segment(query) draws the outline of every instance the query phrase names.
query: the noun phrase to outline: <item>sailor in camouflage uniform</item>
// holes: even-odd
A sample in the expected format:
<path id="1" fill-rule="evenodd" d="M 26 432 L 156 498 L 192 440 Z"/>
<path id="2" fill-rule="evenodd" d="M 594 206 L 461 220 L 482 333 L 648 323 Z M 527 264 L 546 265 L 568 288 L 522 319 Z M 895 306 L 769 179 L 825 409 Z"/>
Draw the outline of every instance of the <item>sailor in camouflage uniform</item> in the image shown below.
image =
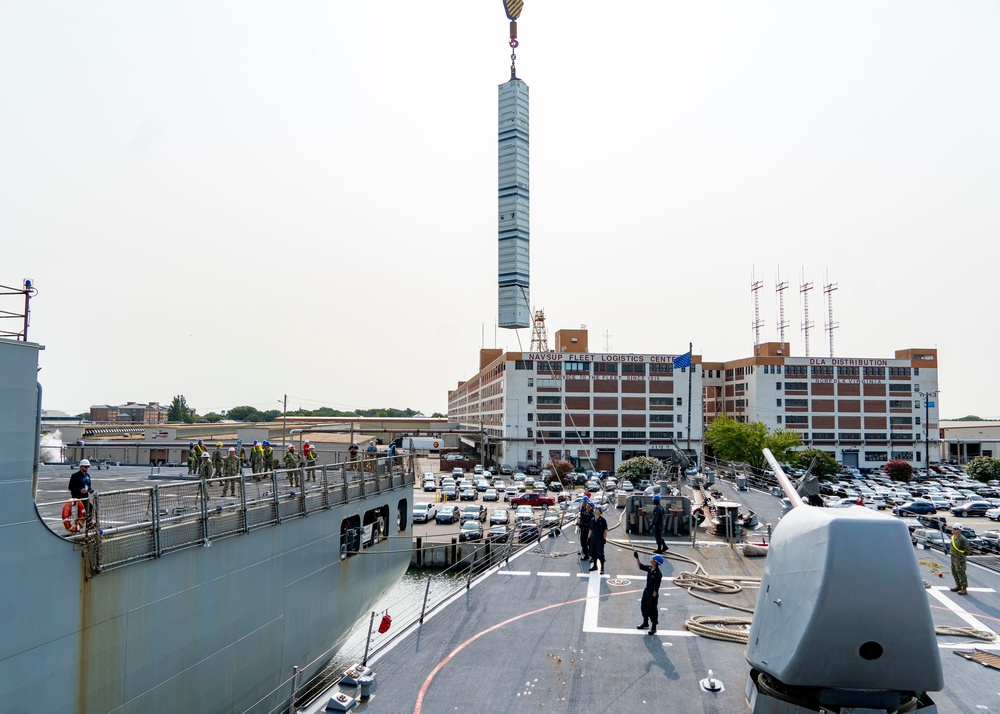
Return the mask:
<path id="1" fill-rule="evenodd" d="M 290 487 L 299 487 L 298 461 L 294 451 L 294 445 L 289 445 L 283 460 L 286 469 Z"/>
<path id="2" fill-rule="evenodd" d="M 263 448 L 257 440 L 254 440 L 250 455 L 251 469 L 255 480 L 260 480 L 258 474 L 263 471 Z"/>
<path id="3" fill-rule="evenodd" d="M 219 482 L 221 486 L 221 478 L 223 477 L 223 465 L 224 457 L 221 449 L 223 446 L 223 442 L 217 442 L 216 447 L 211 457 L 213 467 L 214 477 L 220 480 Z"/>
<path id="4" fill-rule="evenodd" d="M 198 454 L 195 448 L 194 442 L 189 442 L 187 453 L 188 475 L 196 475 L 198 468 Z"/>
<path id="5" fill-rule="evenodd" d="M 235 447 L 230 447 L 223 464 L 223 472 L 225 477 L 231 480 L 223 481 L 222 485 L 223 487 L 222 496 L 225 497 L 228 489 L 234 498 L 236 495 L 236 481 L 233 477 L 239 476 L 240 466 L 240 461 L 236 454 Z"/>
<path id="6" fill-rule="evenodd" d="M 958 595 L 967 595 L 967 589 L 968 583 L 966 571 L 966 558 L 970 548 L 969 543 L 963 534 L 961 527 L 957 525 L 953 527 L 953 532 L 950 543 L 951 563 L 952 572 L 956 585 L 950 589 Z"/>
<path id="7" fill-rule="evenodd" d="M 209 500 L 209 480 L 212 476 L 213 468 L 211 463 L 210 456 L 207 451 L 203 451 L 201 455 L 198 475 L 204 487 L 205 499 Z"/>

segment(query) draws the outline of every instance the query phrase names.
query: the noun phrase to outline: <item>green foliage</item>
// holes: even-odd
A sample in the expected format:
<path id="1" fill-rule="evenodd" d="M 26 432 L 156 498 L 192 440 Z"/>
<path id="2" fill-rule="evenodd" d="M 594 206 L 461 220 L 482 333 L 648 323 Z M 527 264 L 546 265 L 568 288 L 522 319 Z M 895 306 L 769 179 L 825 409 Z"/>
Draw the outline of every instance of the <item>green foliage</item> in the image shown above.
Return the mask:
<path id="1" fill-rule="evenodd" d="M 888 462 L 883 468 L 888 477 L 894 481 L 907 482 L 911 480 L 914 472 L 913 467 L 906 460 L 896 459 Z"/>
<path id="2" fill-rule="evenodd" d="M 434 412 L 431 416 L 431 418 L 447 418 L 447 415 L 439 412 Z"/>
<path id="3" fill-rule="evenodd" d="M 957 419 L 949 420 L 952 421 L 987 421 L 979 416 L 971 415 L 967 415 Z"/>
<path id="4" fill-rule="evenodd" d="M 657 459 L 646 456 L 638 456 L 623 461 L 616 469 L 616 476 L 621 479 L 624 478 L 630 480 L 635 484 L 642 479 L 647 479 L 652 480 L 656 477 L 661 477 L 666 474 L 666 470 L 663 464 Z"/>
<path id="5" fill-rule="evenodd" d="M 197 419 L 194 409 L 189 407 L 183 395 L 176 395 L 173 399 L 168 411 L 168 422 L 175 422 L 195 423 Z"/>
<path id="6" fill-rule="evenodd" d="M 729 461 L 744 462 L 755 468 L 762 469 L 767 465 L 763 453 L 763 448 L 769 448 L 779 462 L 788 460 L 789 455 L 801 444 L 801 437 L 797 432 L 781 429 L 769 433 L 767 427 L 761 422 L 746 424 L 737 421 L 727 416 L 719 416 L 711 423 L 706 432 L 706 440 L 716 457 Z"/>
<path id="7" fill-rule="evenodd" d="M 995 479 L 1000 479 L 1000 460 L 992 457 L 980 456 L 972 459 L 966 467 L 966 472 L 973 478 L 981 482 L 985 482 Z"/>
<path id="8" fill-rule="evenodd" d="M 219 414 L 214 412 L 210 412 L 210 413 L 203 415 L 202 419 L 210 423 L 215 423 L 223 420 L 223 416 Z"/>
<path id="9" fill-rule="evenodd" d="M 814 448 L 809 448 L 789 456 L 790 460 L 794 461 L 799 467 L 804 469 L 809 467 L 814 457 L 817 459 L 817 463 L 812 472 L 820 478 L 828 478 L 837 475 L 840 471 L 840 467 L 836 459 L 827 452 Z"/>

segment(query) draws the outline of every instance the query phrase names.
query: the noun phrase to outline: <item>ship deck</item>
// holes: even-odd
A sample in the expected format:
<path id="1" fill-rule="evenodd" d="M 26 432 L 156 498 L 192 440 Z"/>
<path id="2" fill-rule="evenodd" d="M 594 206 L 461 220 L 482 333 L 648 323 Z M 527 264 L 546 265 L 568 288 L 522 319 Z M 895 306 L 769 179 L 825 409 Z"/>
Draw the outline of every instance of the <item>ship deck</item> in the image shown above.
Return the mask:
<path id="1" fill-rule="evenodd" d="M 708 574 L 759 578 L 765 559 L 744 557 L 740 549 L 699 534 L 698 544 L 672 539 L 661 588 L 659 632 L 652 637 L 639 630 L 639 599 L 645 578 L 630 555 L 634 547 L 649 554 L 655 546 L 647 536 L 629 537 L 623 527 L 613 528 L 610 537 L 606 575 L 591 571 L 579 558 L 575 528 L 567 528 L 480 577 L 415 628 L 393 641 L 368 662 L 377 675 L 372 697 L 354 711 L 430 713 L 485 709 L 502 712 L 646 710 L 688 712 L 748 712 L 744 689 L 749 670 L 741 644 L 709 639 L 689 633 L 683 625 L 690 616 L 748 617 L 744 613 L 696 598 L 672 579 L 698 562 Z M 1000 623 L 1000 577 L 994 569 L 969 561 L 970 595 L 959 597 L 947 589 L 952 584 L 947 557 L 938 551 L 914 550 L 926 583 L 935 624 L 995 631 Z M 1000 654 L 1000 643 L 953 636 L 938 636 L 946 689 L 930 695 L 941 713 L 1000 710 L 1000 672 L 954 655 L 955 651 L 977 649 Z M 724 483 L 725 498 L 751 506 L 766 522 L 777 522 L 778 500 L 762 492 L 741 493 Z M 718 601 L 754 607 L 758 587 L 748 581 L 737 594 L 710 595 Z M 719 692 L 706 692 L 699 684 L 712 671 L 723 687 Z M 323 712 L 329 694 L 301 712 Z M 342 686 L 344 692 L 356 698 L 358 689 Z"/>

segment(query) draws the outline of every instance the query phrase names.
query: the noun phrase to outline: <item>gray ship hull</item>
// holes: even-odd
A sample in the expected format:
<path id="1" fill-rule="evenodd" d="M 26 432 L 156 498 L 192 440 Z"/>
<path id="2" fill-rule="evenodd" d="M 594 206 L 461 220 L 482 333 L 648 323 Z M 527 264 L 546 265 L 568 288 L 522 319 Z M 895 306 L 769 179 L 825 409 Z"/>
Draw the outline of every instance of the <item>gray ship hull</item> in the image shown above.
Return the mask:
<path id="1" fill-rule="evenodd" d="M 59 537 L 43 525 L 31 496 L 38 396 L 35 381 L 38 346 L 0 340 L 0 394 L 4 394 L 0 423 L 0 562 L 4 575 L 0 605 L 7 618 L 0 644 L 0 697 L 5 711 L 18 712 L 269 712 L 289 701 L 294 666 L 301 668 L 305 679 L 320 669 L 360 617 L 403 575 L 408 565 L 409 526 L 405 517 L 390 528 L 391 534 L 343 561 L 341 535 L 344 520 L 382 506 L 408 514 L 413 481 L 402 480 L 394 487 L 269 525 L 96 573 L 84 546 Z"/>

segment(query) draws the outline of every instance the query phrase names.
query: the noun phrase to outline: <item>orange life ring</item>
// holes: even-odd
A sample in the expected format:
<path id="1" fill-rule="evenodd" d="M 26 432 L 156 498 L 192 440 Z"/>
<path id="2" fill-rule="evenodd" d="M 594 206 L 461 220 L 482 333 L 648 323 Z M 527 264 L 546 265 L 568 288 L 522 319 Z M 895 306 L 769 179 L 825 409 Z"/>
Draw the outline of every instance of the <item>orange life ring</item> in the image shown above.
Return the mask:
<path id="1" fill-rule="evenodd" d="M 434 449 L 438 449 L 440 444 L 439 443 L 438 441 L 434 441 L 433 443 L 433 447 Z"/>
<path id="2" fill-rule="evenodd" d="M 85 514 L 85 507 L 82 501 L 78 500 L 72 500 L 66 502 L 63 507 L 62 512 L 63 523 L 66 530 L 71 533 L 77 533 L 84 524 Z M 74 516 L 74 507 L 76 510 Z"/>

